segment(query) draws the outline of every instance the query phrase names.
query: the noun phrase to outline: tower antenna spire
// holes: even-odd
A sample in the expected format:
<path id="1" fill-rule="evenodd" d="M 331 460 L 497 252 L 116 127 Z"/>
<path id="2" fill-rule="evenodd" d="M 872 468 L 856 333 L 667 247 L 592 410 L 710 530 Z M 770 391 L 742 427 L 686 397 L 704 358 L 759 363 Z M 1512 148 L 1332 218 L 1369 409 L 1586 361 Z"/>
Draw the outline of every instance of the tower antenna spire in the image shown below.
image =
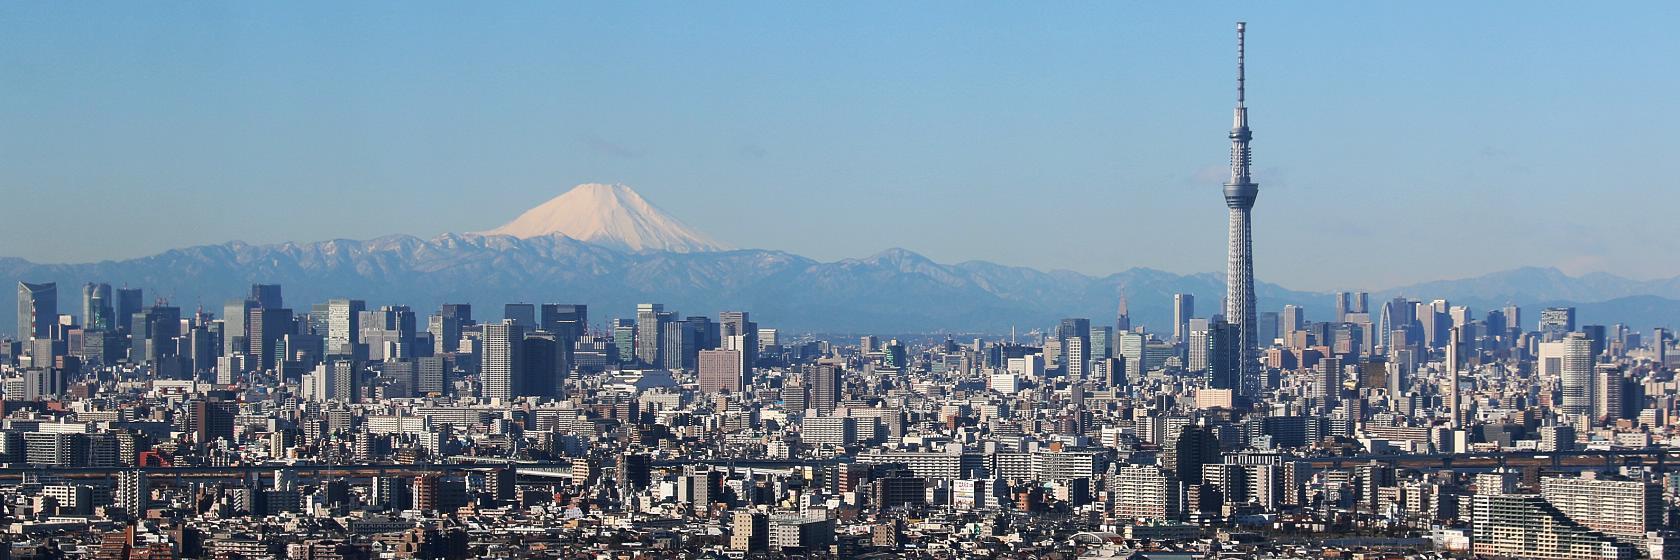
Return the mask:
<path id="1" fill-rule="evenodd" d="M 1245 34 L 1246 22 L 1236 22 L 1237 38 L 1237 100 L 1238 106 L 1242 106 L 1245 99 L 1245 70 L 1244 66 L 1245 52 Z"/>

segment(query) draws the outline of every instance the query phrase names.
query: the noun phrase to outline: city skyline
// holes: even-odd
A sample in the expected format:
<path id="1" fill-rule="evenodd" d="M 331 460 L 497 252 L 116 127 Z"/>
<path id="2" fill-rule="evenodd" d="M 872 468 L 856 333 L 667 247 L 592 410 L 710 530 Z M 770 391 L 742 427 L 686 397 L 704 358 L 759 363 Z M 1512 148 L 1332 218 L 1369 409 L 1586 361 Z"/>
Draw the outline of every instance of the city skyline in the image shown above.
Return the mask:
<path id="1" fill-rule="evenodd" d="M 424 14 L 390 15 L 377 5 L 344 8 L 343 21 L 311 22 L 250 7 L 129 12 L 127 27 L 74 19 L 74 11 L 4 6 L 12 48 L 0 67 L 31 79 L 0 95 L 12 126 L 0 138 L 18 160 L 0 179 L 43 209 L 0 224 L 9 255 L 53 263 L 136 257 L 179 247 L 237 239 L 258 243 L 484 230 L 578 182 L 631 183 L 690 223 L 733 246 L 787 250 L 827 261 L 903 246 L 947 263 L 979 258 L 1003 264 L 1106 274 L 1139 266 L 1193 274 L 1222 268 L 1209 252 L 1158 250 L 1181 244 L 1216 248 L 1224 234 L 1204 211 L 1220 182 L 1205 131 L 1219 126 L 1214 96 L 1228 56 L 1212 39 L 1235 17 L 1156 7 L 1090 8 L 1085 14 L 1031 17 L 990 6 L 925 38 L 906 31 L 932 14 L 906 9 L 901 22 L 853 15 L 809 38 L 774 32 L 778 23 L 804 24 L 831 13 L 773 9 L 726 24 L 697 14 L 694 30 L 648 36 L 672 16 L 635 9 L 527 14 L 529 23 L 480 12 L 460 17 L 507 26 L 505 38 L 443 36 L 429 45 L 393 28 L 441 29 Z M 1646 4 L 1584 17 L 1474 6 L 1430 30 L 1442 10 L 1392 14 L 1334 7 L 1256 9 L 1248 19 L 1269 26 L 1264 88 L 1266 150 L 1256 179 L 1279 190 L 1259 207 L 1278 216 L 1256 230 L 1257 278 L 1300 289 L 1384 288 L 1535 265 L 1648 279 L 1680 274 L 1673 264 L 1646 255 L 1674 249 L 1654 205 L 1610 204 L 1656 193 L 1671 113 L 1655 109 L 1654 96 L 1673 89 L 1650 48 L 1672 6 Z M 1080 235 L 1136 238 L 1125 250 L 1094 252 L 1046 244 L 1032 231 L 1054 222 Z M 1289 266 L 1308 247 L 1314 254 L 1381 255 L 1382 267 Z M 721 73 L 678 72 L 664 65 L 675 37 L 699 41 L 692 67 Z M 256 221 L 214 210 L 250 200 L 294 218 Z M 1533 251 L 1454 251 L 1462 227 L 1476 227 L 1482 246 L 1531 246 Z M 100 217 L 70 231 L 41 221 L 73 207 Z M 559 22 L 579 38 L 562 44 L 537 38 L 535 24 Z M 846 123 L 793 112 L 794 101 L 818 102 Z M 193 219 L 191 232 L 144 226 L 158 215 Z M 985 227 L 993 208 L 1006 208 L 1025 228 Z M 952 64 L 960 46 L 979 47 L 987 63 Z M 331 47 L 368 54 L 315 65 Z M 433 55 L 458 47 L 457 56 L 393 57 L 398 46 Z M 118 61 L 148 64 L 149 75 L 111 67 Z M 359 208 L 389 208 L 389 219 L 367 220 Z M 1011 100 L 1034 110 L 998 113 Z M 166 121 L 173 133 L 143 142 Z M 857 230 L 844 238 L 817 233 L 838 228 Z M 748 216 L 752 219 L 699 220 L 697 216 Z M 903 56 L 854 57 L 887 49 Z M 307 109 L 320 118 L 284 119 Z M 1564 68 L 1588 80 L 1560 80 Z M 464 67 L 466 56 L 495 64 Z M 73 148 L 69 132 L 87 132 Z"/>
<path id="2" fill-rule="evenodd" d="M 135 206 L 91 191 L 16 192 L 13 217 L 54 240 L 128 247 L 133 234 L 218 235 L 192 204 L 214 205 L 214 195 L 245 193 L 217 217 L 241 232 L 449 227 L 429 238 L 408 235 L 259 245 L 235 241 L 78 265 L 0 257 L 0 307 L 17 310 L 0 326 L 0 560 L 1680 558 L 1680 278 L 1636 281 L 1600 273 L 1569 277 L 1554 268 L 1373 290 L 1347 280 L 1395 273 L 1459 274 L 1503 257 L 1573 258 L 1552 239 L 1577 214 L 1539 213 L 1547 232 L 1523 230 L 1536 200 L 1593 208 L 1561 198 L 1554 184 L 1490 200 L 1468 188 L 1452 197 L 1459 206 L 1396 204 L 1376 217 L 1428 260 L 1345 232 L 1309 245 L 1288 231 L 1359 213 L 1355 200 L 1404 192 L 1409 169 L 1437 170 L 1395 148 L 1409 125 L 1385 105 L 1347 135 L 1312 137 L 1387 161 L 1329 200 L 1302 186 L 1361 162 L 1290 137 L 1337 112 L 1304 112 L 1315 97 L 1382 103 L 1345 92 L 1318 91 L 1299 80 L 1320 28 L 1279 17 L 1248 42 L 1249 17 L 1235 18 L 1234 92 L 1221 197 L 1200 196 L 1193 210 L 1121 217 L 1087 200 L 1138 199 L 1128 190 L 1024 189 L 1027 201 L 984 182 L 940 191 L 944 174 L 885 193 L 847 191 L 846 176 L 812 179 L 796 203 L 731 188 L 694 196 L 662 189 L 698 227 L 621 182 L 580 184 L 503 222 L 458 228 L 495 204 L 497 189 L 303 187 L 245 190 L 273 177 L 271 166 L 330 176 L 323 154 L 355 167 L 390 166 L 383 184 L 398 184 L 418 160 L 450 173 L 492 163 L 512 145 L 537 153 L 555 139 L 472 138 L 486 113 L 478 80 L 541 78 L 513 62 L 545 52 L 644 57 L 605 71 L 652 74 L 679 62 L 685 80 L 826 108 L 822 96 L 755 88 L 802 82 L 796 76 L 713 76 L 706 73 L 750 60 L 799 60 L 783 69 L 833 68 L 828 84 L 843 92 L 860 70 L 909 67 L 779 53 L 700 54 L 761 42 L 831 46 L 820 38 L 889 27 L 928 32 L 879 38 L 848 57 L 903 44 L 932 50 L 899 53 L 979 75 L 1014 78 L 992 54 L 1077 47 L 1078 30 L 1040 30 L 1061 43 L 983 31 L 1055 20 L 977 4 L 947 19 L 930 5 L 791 8 L 840 18 L 811 24 L 808 37 L 719 37 L 679 53 L 662 49 L 713 27 L 799 28 L 783 7 L 499 6 L 449 15 L 448 33 L 417 42 L 391 5 L 325 6 L 300 14 L 206 4 L 207 28 L 149 38 L 163 42 L 206 40 L 216 51 L 146 61 L 161 43 L 126 50 L 140 62 L 106 81 L 107 61 L 32 59 L 0 48 L 0 72 L 11 60 L 88 75 L 109 92 L 157 78 L 210 98 L 170 130 L 213 141 L 300 91 L 309 99 L 266 115 L 290 126 L 341 126 L 336 117 L 363 118 L 355 133 L 401 124 L 410 148 L 472 145 L 463 155 L 373 157 L 397 136 L 312 138 L 316 153 L 249 151 L 304 136 L 206 144 L 209 151 L 167 154 L 192 142 L 162 135 L 133 154 L 162 153 L 111 184 L 173 166 L 188 180 Z M 1137 269 L 1098 276 L 976 261 L 949 264 L 903 249 L 826 262 L 759 245 L 802 244 L 777 232 L 791 223 L 845 249 L 894 236 L 950 245 L 987 241 L 968 222 L 1033 241 L 1030 253 L 1049 263 L 1066 250 L 1095 261 L 1216 259 L 1224 241 L 1225 273 Z M 124 136 L 49 110 L 32 116 L 87 140 L 88 152 L 49 139 L 25 146 L 21 176 L 50 168 L 30 154 L 123 168 L 95 146 Z M 556 17 L 578 29 L 626 16 L 627 42 L 598 46 L 580 32 L 520 53 L 475 51 L 520 43 L 522 26 Z M 1054 108 L 999 87 L 997 123 L 1054 125 L 1040 131 L 1100 123 L 1057 120 Z M 1032 132 L 1007 138 L 1027 149 L 992 170 L 1067 155 L 1060 173 L 1098 161 L 1065 147 L 1115 148 L 1102 142 L 1039 145 Z M 686 144 L 683 88 L 660 88 L 639 118 Z M 584 138 L 591 149 L 640 169 L 680 170 L 671 160 L 604 136 Z M 930 110 L 914 88 L 883 96 L 907 114 L 957 116 L 989 104 L 987 94 Z M 1204 37 L 1197 21 L 1115 26 L 1121 38 L 1148 29 L 1159 47 Z M 768 163 L 813 138 L 848 147 L 860 139 L 816 126 L 748 156 Z M 440 93 L 464 128 L 428 139 L 438 114 L 401 114 Z M 429 93 L 393 89 L 410 69 L 464 67 Z M 256 52 L 329 56 L 291 68 L 192 66 L 245 61 Z M 528 117 L 528 133 L 572 109 L 595 109 L 609 120 L 635 108 L 603 99 Z M 264 41 L 341 26 L 366 33 L 267 51 Z M 973 136 L 929 151 L 983 158 L 999 137 Z M 142 9 L 116 28 L 141 35 L 180 23 Z M 1134 71 L 1203 73 L 1200 49 Z M 1073 74 L 1043 73 L 1044 95 L 1103 96 L 1060 81 Z M 147 104 L 104 108 L 119 117 L 99 126 L 158 118 Z M 1275 283 L 1329 275 L 1334 292 L 1293 291 Z M 1154 114 L 1202 137 L 1216 130 L 1168 109 Z M 1486 229 L 1452 223 L 1452 209 L 1496 214 Z M 756 107 L 738 131 L 777 122 L 776 107 Z M 70 83 L 30 75 L 22 98 Z M 980 38 L 981 50 L 943 51 L 950 35 Z M 0 237 L 34 249 L 76 253 L 27 235 Z M 220 173 L 256 183 L 208 188 L 195 182 Z M 1629 244 L 1656 268 L 1663 240 Z M 903 170 L 965 168 L 907 156 Z M 259 74 L 273 89 L 216 89 Z M 950 76 L 911 72 L 900 85 L 927 86 Z M 1117 235 L 1168 223 L 1175 236 Z M 865 100 L 819 113 L 827 119 L 870 105 Z M 572 79 L 569 59 L 539 68 Z M 442 202 L 454 212 L 430 217 L 420 208 Z M 40 11 L 59 20 L 87 7 Z"/>

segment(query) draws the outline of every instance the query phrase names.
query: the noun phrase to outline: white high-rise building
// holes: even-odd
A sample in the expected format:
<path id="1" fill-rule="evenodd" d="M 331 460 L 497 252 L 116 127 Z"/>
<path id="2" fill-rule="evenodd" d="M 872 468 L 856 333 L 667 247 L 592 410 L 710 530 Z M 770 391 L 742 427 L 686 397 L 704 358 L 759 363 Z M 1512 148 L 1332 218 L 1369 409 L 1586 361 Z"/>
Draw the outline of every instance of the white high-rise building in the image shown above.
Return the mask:
<path id="1" fill-rule="evenodd" d="M 516 396 L 516 389 L 521 386 L 518 378 L 522 369 L 522 355 L 521 348 L 524 337 L 524 329 L 512 320 L 506 319 L 498 323 L 484 324 L 483 347 L 481 365 L 482 397 L 489 399 L 510 399 Z"/>
<path id="2" fill-rule="evenodd" d="M 1563 396 L 1562 411 L 1568 414 L 1579 415 L 1591 415 L 1595 400 L 1594 369 L 1592 351 L 1592 342 L 1582 333 L 1570 333 L 1562 340 L 1563 352 L 1561 361 L 1562 369 L 1560 373 Z"/>

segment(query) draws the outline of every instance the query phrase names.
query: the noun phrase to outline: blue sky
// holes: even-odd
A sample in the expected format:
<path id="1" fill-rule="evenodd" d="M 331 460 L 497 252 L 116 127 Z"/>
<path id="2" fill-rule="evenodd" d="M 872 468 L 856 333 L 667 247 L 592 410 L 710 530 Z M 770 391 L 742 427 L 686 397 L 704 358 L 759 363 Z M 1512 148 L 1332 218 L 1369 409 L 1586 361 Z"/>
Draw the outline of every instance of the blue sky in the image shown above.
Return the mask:
<path id="1" fill-rule="evenodd" d="M 1302 289 L 1372 289 L 1532 265 L 1646 277 L 1680 275 L 1672 224 L 1677 87 L 1674 3 L 993 3 L 379 3 L 104 3 L 0 2 L 0 189 L 8 208 L 0 222 L 0 254 L 51 262 L 131 257 L 191 244 L 353 238 L 488 229 L 581 182 L 626 182 L 669 212 L 732 246 L 782 249 L 827 260 L 904 247 L 946 262 L 974 259 L 1102 274 L 1138 266 L 1193 273 L 1222 269 L 1225 216 L 1220 194 L 1232 100 L 1233 21 L 1249 20 L 1249 95 L 1260 197 L 1254 213 L 1258 277 Z"/>

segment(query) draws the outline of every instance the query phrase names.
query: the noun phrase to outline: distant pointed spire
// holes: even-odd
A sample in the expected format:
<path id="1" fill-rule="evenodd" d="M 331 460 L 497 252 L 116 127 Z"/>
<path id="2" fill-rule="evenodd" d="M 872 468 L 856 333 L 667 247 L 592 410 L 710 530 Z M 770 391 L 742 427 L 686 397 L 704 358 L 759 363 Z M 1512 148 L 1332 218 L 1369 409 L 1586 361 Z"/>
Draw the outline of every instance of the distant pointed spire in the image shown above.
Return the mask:
<path id="1" fill-rule="evenodd" d="M 1128 331 L 1132 328 L 1129 316 L 1129 307 L 1126 293 L 1122 287 L 1119 297 L 1117 312 L 1117 331 Z"/>

